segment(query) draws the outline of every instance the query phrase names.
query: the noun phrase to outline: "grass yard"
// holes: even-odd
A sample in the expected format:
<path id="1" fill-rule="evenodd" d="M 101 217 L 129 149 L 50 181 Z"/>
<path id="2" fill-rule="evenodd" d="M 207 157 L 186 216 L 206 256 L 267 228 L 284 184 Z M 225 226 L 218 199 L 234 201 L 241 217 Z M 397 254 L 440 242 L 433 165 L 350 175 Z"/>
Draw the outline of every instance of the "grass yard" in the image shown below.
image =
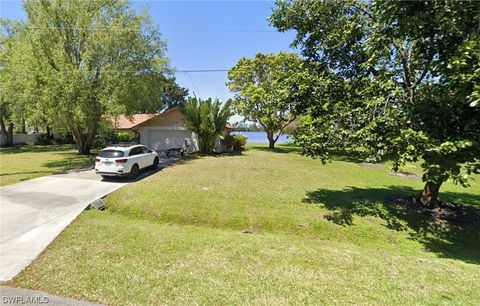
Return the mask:
<path id="1" fill-rule="evenodd" d="M 478 228 L 471 227 L 447 231 L 427 218 L 411 214 L 385 202 L 385 198 L 417 193 L 423 185 L 420 179 L 387 175 L 389 166 L 361 164 L 348 156 L 323 166 L 320 161 L 300 156 L 294 146 L 286 145 L 271 153 L 262 146 L 253 145 L 241 154 L 188 158 L 145 179 L 122 188 L 106 198 L 107 212 L 87 211 L 62 233 L 36 261 L 12 281 L 10 285 L 43 290 L 55 294 L 109 304 L 331 304 L 443 304 L 476 305 L 480 299 L 480 236 Z M 480 180 L 477 176 L 471 187 L 467 189 L 447 183 L 442 188 L 443 198 L 480 208 Z M 409 165 L 406 171 L 419 173 L 418 165 Z"/>
<path id="2" fill-rule="evenodd" d="M 93 165 L 95 156 L 85 156 L 79 155 L 72 145 L 20 145 L 17 146 L 0 149 L 0 186 L 12 184 L 29 179 L 47 175 L 58 172 L 69 170 L 77 169 Z"/>

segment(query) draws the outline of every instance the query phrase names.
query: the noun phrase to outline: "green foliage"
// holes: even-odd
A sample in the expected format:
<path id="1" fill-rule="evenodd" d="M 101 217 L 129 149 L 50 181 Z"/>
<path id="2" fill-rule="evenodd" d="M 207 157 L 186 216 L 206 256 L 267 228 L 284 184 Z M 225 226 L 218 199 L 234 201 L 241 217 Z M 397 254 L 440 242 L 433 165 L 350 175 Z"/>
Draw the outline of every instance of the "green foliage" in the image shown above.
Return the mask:
<path id="1" fill-rule="evenodd" d="M 247 137 L 243 135 L 234 135 L 233 138 L 233 147 L 234 151 L 242 151 L 245 149 L 247 142 Z"/>
<path id="2" fill-rule="evenodd" d="M 53 138 L 51 135 L 45 134 L 40 134 L 36 136 L 34 143 L 36 145 L 49 145 L 53 144 Z"/>
<path id="3" fill-rule="evenodd" d="M 245 150 L 245 147 L 247 143 L 247 137 L 243 135 L 233 135 L 229 134 L 224 136 L 223 142 L 227 147 L 231 147 L 235 151 L 241 151 Z"/>
<path id="4" fill-rule="evenodd" d="M 152 101 L 151 99 L 139 100 L 137 113 L 158 113 L 168 109 L 182 105 L 186 103 L 186 99 L 188 95 L 188 89 L 179 86 L 176 82 L 176 79 L 173 75 L 168 77 L 160 78 L 161 86 L 155 89 L 158 91 L 159 99 Z"/>
<path id="5" fill-rule="evenodd" d="M 67 132 L 68 133 L 63 133 L 54 135 L 54 140 L 56 144 L 74 144 L 75 142 L 72 135 L 71 134 Z"/>
<path id="6" fill-rule="evenodd" d="M 125 132 L 118 132 L 111 126 L 109 122 L 102 122 L 93 142 L 93 147 L 97 149 L 101 149 L 106 147 L 112 144 L 123 142 L 134 142 L 136 141 L 135 137 L 132 137 L 129 133 Z"/>
<path id="7" fill-rule="evenodd" d="M 133 142 L 135 141 L 135 137 L 126 132 L 120 132 L 116 134 L 116 142 Z"/>
<path id="8" fill-rule="evenodd" d="M 212 153 L 214 148 L 217 137 L 223 138 L 225 127 L 229 119 L 232 115 L 232 112 L 230 108 L 231 100 L 227 100 L 222 106 L 221 102 L 217 99 L 213 100 L 211 98 L 204 100 L 194 97 L 190 97 L 185 105 L 182 105 L 180 108 L 185 118 L 186 127 L 191 131 L 197 134 L 199 142 L 200 151 L 203 153 Z"/>
<path id="9" fill-rule="evenodd" d="M 95 155 L 79 155 L 72 144 L 64 145 L 54 145 L 17 145 L 7 148 L 0 149 L 0 186 L 24 182 L 26 180 L 56 173 L 60 173 L 70 170 L 75 170 L 90 167 L 95 163 Z"/>
<path id="10" fill-rule="evenodd" d="M 332 152 L 339 150 L 350 150 L 360 147 L 368 152 L 372 158 L 378 160 L 386 156 L 393 158 L 395 170 L 410 161 L 423 160 L 423 180 L 440 186 L 447 178 L 466 186 L 470 174 L 480 172 L 480 108 L 478 104 L 480 95 L 480 42 L 479 37 L 480 7 L 476 1 L 451 2 L 439 1 L 348 1 L 279 1 L 269 21 L 281 31 L 294 30 L 298 33 L 292 45 L 299 47 L 309 62 L 308 70 L 311 77 L 311 98 L 297 104 L 297 110 L 305 115 L 302 126 L 296 133 L 296 139 L 305 154 L 327 160 Z"/>
<path id="11" fill-rule="evenodd" d="M 117 142 L 117 134 L 114 128 L 104 125 L 106 126 L 101 126 L 95 136 L 93 143 L 93 147 L 97 149 L 101 149 L 106 147 L 112 144 Z"/>
<path id="12" fill-rule="evenodd" d="M 73 135 L 80 153 L 89 153 L 92 142 L 97 132 L 102 116 L 118 114 L 129 114 L 150 106 L 158 109 L 162 108 L 162 96 L 160 88 L 164 85 L 169 70 L 168 61 L 165 56 L 165 42 L 145 11 L 139 14 L 125 1 L 112 1 L 108 0 L 94 1 L 41 1 L 25 0 L 24 5 L 27 17 L 25 24 L 21 26 L 8 48 L 1 48 L 7 52 L 2 57 L 2 86 L 5 91 L 1 99 L 11 104 L 22 101 L 28 105 L 28 111 L 45 120 L 56 130 L 68 131 Z"/>
<path id="13" fill-rule="evenodd" d="M 228 72 L 228 85 L 231 91 L 235 93 L 235 99 L 232 105 L 237 112 L 248 120 L 258 123 L 265 129 L 272 149 L 287 125 L 295 119 L 293 107 L 298 100 L 304 99 L 308 86 L 308 74 L 302 69 L 304 62 L 297 54 L 280 52 L 279 54 L 264 54 L 258 53 L 253 59 L 243 58 Z"/>
<path id="14" fill-rule="evenodd" d="M 171 108 L 185 104 L 187 100 L 187 97 L 189 93 L 188 89 L 179 86 L 176 82 L 175 77 L 167 78 L 163 85 L 162 90 L 162 101 L 166 108 Z"/>
<path id="15" fill-rule="evenodd" d="M 256 123 L 248 123 L 239 121 L 233 124 L 235 131 L 250 132 L 264 132 L 265 130 L 262 126 Z"/>
<path id="16" fill-rule="evenodd" d="M 423 184 L 419 180 L 387 175 L 388 165 L 379 163 L 377 167 L 364 167 L 348 160 L 353 157 L 345 156 L 325 166 L 315 160 L 300 156 L 291 145 L 280 145 L 273 153 L 265 146 L 250 146 L 243 154 L 227 154 L 220 158 L 215 156 L 189 157 L 133 184 L 129 184 L 108 195 L 104 200 L 108 209 L 103 212 L 93 210 L 85 211 L 26 269 L 9 284 L 15 286 L 43 290 L 51 293 L 108 305 L 178 304 L 237 305 L 277 304 L 347 305 L 477 305 L 480 298 L 478 287 L 480 274 L 480 244 L 478 229 L 469 235 L 467 231 L 434 230 L 434 223 L 426 216 L 410 213 L 402 207 L 380 203 L 384 198 L 411 192 Z M 3 173 L 32 172 L 32 166 L 39 167 L 48 158 L 35 152 L 3 154 L 0 169 L 15 162 L 24 170 L 12 169 L 2 172 L 2 181 L 10 176 Z M 444 195 L 455 201 L 480 206 L 480 179 L 468 190 L 446 182 Z M 324 218 L 338 212 L 353 217 L 352 222 L 340 226 Z M 408 226 L 406 231 L 391 230 L 399 223 Z M 109 290 L 98 290 L 107 283 Z M 309 204 L 302 201 L 309 194 Z M 65 151 L 56 157 L 65 158 Z"/>
<path id="17" fill-rule="evenodd" d="M 35 92 L 33 91 L 21 91 L 22 84 L 29 84 L 32 80 L 32 76 L 21 71 L 21 67 L 27 62 L 27 58 L 23 53 L 28 52 L 28 46 L 25 42 L 25 32 L 21 23 L 0 19 L 1 26 L 0 35 L 0 81 L 2 85 L 0 92 L 0 122 L 2 135 L 5 145 L 13 145 L 13 131 L 14 129 L 23 133 L 24 124 L 26 119 L 34 123 L 37 116 L 29 115 L 30 111 L 28 106 L 29 102 L 33 101 Z M 16 57 L 12 57 L 12 50 L 19 50 L 19 53 Z M 12 79 L 12 74 L 15 74 L 16 79 Z"/>

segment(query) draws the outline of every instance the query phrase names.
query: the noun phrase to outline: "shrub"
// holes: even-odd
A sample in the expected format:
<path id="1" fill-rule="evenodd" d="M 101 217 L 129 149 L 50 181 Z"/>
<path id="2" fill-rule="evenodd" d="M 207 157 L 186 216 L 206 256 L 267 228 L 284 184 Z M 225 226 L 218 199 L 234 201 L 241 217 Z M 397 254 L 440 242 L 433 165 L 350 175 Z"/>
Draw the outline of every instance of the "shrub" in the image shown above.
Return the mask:
<path id="1" fill-rule="evenodd" d="M 117 135 L 116 131 L 112 128 L 106 127 L 102 127 L 104 128 L 99 129 L 94 139 L 93 146 L 95 148 L 101 149 L 117 141 Z"/>
<path id="2" fill-rule="evenodd" d="M 44 134 L 38 134 L 35 139 L 34 144 L 37 145 L 50 145 L 53 143 L 53 139 L 52 135 Z"/>
<path id="3" fill-rule="evenodd" d="M 247 137 L 243 135 L 231 135 L 229 134 L 225 136 L 223 140 L 223 144 L 228 147 L 232 147 L 234 151 L 243 151 L 247 142 Z"/>
<path id="4" fill-rule="evenodd" d="M 121 132 L 116 135 L 116 142 L 133 142 L 135 141 L 135 137 L 131 136 L 129 133 L 125 132 Z"/>
<path id="5" fill-rule="evenodd" d="M 243 135 L 234 135 L 233 138 L 233 147 L 234 151 L 243 151 L 245 148 L 247 141 L 247 137 Z"/>
<path id="6" fill-rule="evenodd" d="M 56 144 L 74 144 L 75 142 L 71 133 L 64 133 L 66 134 L 62 134 L 56 135 L 54 136 L 54 140 Z"/>
<path id="7" fill-rule="evenodd" d="M 126 142 L 136 142 L 136 138 L 132 136 L 125 132 L 121 132 L 117 133 L 114 128 L 108 127 L 103 127 L 98 131 L 94 141 L 93 148 L 101 149 L 105 147 L 115 143 Z"/>

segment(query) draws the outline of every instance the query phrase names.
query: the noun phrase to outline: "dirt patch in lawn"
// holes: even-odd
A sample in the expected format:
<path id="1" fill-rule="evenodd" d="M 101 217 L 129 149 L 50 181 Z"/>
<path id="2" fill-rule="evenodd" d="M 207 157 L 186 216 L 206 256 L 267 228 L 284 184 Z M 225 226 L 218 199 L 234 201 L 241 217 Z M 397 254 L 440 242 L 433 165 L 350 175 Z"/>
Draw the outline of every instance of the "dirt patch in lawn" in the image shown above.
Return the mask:
<path id="1" fill-rule="evenodd" d="M 415 197 L 411 196 L 409 197 L 395 197 L 385 198 L 386 202 L 392 203 L 404 210 L 430 216 L 434 220 L 439 223 L 442 223 L 447 226 L 450 224 L 454 225 L 469 224 L 478 224 L 480 227 L 480 213 L 473 208 L 453 203 L 447 201 L 439 200 L 437 204 L 433 206 L 425 206 Z"/>
<path id="2" fill-rule="evenodd" d="M 381 169 L 382 167 L 382 165 L 377 163 L 363 162 L 365 163 L 359 163 L 359 166 L 364 167 L 370 168 Z"/>
<path id="3" fill-rule="evenodd" d="M 416 179 L 420 179 L 421 177 L 421 175 L 409 172 L 389 172 L 388 175 L 393 176 L 403 177 L 407 178 Z"/>

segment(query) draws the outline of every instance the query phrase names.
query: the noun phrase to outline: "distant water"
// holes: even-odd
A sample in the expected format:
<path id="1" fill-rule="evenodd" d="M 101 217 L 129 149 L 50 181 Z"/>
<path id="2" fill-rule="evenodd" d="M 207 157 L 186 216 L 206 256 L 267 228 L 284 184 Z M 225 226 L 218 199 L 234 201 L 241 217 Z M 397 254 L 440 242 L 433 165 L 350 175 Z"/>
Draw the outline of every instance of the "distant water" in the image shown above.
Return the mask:
<path id="1" fill-rule="evenodd" d="M 243 135 L 247 137 L 247 143 L 268 143 L 268 139 L 266 133 L 267 132 L 234 132 L 234 134 L 236 134 Z M 290 135 L 281 135 L 276 143 L 279 144 L 283 143 L 292 142 L 293 140 Z"/>

